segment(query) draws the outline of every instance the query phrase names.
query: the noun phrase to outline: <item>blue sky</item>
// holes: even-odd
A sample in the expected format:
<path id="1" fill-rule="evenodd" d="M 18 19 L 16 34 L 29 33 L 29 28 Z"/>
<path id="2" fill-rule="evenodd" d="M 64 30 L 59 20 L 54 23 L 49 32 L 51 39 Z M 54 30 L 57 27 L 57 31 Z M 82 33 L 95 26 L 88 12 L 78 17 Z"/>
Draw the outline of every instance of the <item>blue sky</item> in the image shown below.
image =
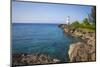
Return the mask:
<path id="1" fill-rule="evenodd" d="M 12 22 L 15 23 L 64 23 L 66 20 L 67 16 L 70 16 L 70 20 L 71 22 L 76 21 L 76 20 L 81 21 L 86 17 L 87 17 L 90 12 L 91 14 L 91 10 L 92 6 L 88 6 L 72 5 L 56 4 L 40 3 L 24 2 L 14 2 L 16 1 L 12 2 Z"/>

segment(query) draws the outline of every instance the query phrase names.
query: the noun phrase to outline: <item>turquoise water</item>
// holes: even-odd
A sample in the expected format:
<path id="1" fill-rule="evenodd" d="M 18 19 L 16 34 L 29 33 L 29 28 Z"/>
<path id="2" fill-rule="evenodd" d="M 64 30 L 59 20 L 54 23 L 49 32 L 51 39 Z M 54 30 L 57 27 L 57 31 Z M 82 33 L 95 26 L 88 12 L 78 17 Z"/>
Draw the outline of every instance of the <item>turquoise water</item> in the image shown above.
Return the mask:
<path id="1" fill-rule="evenodd" d="M 69 44 L 76 40 L 76 39 L 68 35 L 64 35 L 63 30 L 57 26 L 59 25 L 57 24 L 37 24 L 33 23 L 35 24 L 27 23 L 13 23 L 12 26 L 12 50 L 13 54 L 18 53 L 30 53 L 28 54 L 34 53 L 47 54 L 62 61 L 63 62 L 67 62 L 67 58 L 68 60 L 67 55 L 68 55 L 67 53 L 69 46 Z"/>

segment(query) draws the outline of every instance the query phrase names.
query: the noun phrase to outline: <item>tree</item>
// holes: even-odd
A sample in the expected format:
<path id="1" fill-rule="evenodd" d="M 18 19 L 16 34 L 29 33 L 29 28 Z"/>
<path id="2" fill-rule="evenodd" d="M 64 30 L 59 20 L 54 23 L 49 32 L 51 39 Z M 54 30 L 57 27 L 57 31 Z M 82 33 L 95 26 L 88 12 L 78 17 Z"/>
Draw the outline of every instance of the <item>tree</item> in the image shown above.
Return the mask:
<path id="1" fill-rule="evenodd" d="M 80 22 L 76 21 L 71 24 L 72 25 L 79 25 L 79 23 Z"/>
<path id="2" fill-rule="evenodd" d="M 93 23 L 94 25 L 96 22 L 96 6 L 94 6 L 93 8 L 92 6 L 91 13 L 87 16 L 89 17 L 89 21 Z"/>
<path id="3" fill-rule="evenodd" d="M 85 25 L 89 25 L 89 22 L 87 18 L 86 17 L 83 21 L 84 26 Z"/>
<path id="4" fill-rule="evenodd" d="M 77 21 L 74 22 L 70 25 L 75 28 L 78 28 L 80 25 L 81 24 Z"/>

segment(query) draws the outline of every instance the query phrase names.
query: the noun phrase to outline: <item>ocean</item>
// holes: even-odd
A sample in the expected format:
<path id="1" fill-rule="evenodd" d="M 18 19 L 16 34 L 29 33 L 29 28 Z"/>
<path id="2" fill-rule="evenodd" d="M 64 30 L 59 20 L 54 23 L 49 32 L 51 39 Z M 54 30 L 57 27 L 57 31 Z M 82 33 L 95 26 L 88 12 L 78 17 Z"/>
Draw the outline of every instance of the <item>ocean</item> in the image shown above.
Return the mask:
<path id="1" fill-rule="evenodd" d="M 62 29 L 58 26 L 60 24 L 47 24 L 31 23 L 12 23 L 12 53 L 14 54 L 21 53 L 25 53 L 32 54 L 37 53 L 50 55 L 50 56 L 58 59 L 62 61 L 63 62 L 67 62 L 68 60 L 68 53 L 69 45 L 74 42 L 80 40 L 77 38 L 75 38 L 69 35 L 65 34 L 64 33 Z"/>

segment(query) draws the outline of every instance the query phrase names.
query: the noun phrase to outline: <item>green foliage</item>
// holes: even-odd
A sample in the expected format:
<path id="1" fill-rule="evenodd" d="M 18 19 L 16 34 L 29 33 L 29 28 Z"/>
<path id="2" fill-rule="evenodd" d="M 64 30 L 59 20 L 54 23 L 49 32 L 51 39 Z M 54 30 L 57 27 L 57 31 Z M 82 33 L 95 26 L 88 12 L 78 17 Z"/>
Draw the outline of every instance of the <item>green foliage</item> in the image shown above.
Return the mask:
<path id="1" fill-rule="evenodd" d="M 78 28 L 80 25 L 81 24 L 77 21 L 73 22 L 71 25 L 71 27 L 76 28 Z"/>
<path id="2" fill-rule="evenodd" d="M 73 28 L 77 29 L 78 28 L 86 29 L 95 30 L 96 26 L 95 28 L 95 24 L 90 24 L 87 18 L 86 18 L 82 21 L 84 22 L 79 23 L 81 22 L 76 21 L 71 24 L 70 27 Z"/>
<path id="3" fill-rule="evenodd" d="M 84 22 L 80 25 L 83 27 L 80 28 L 83 28 L 95 30 L 95 24 L 90 24 L 87 18 L 86 18 L 82 21 Z"/>
<path id="4" fill-rule="evenodd" d="M 90 13 L 88 18 L 84 18 L 84 20 L 82 22 L 76 21 L 71 24 L 70 25 L 71 28 L 75 28 L 75 29 L 79 28 L 91 30 L 95 31 L 96 27 L 96 6 L 94 6 L 93 8 L 92 6 L 91 12 L 92 13 Z"/>
<path id="5" fill-rule="evenodd" d="M 89 22 L 87 18 L 86 18 L 83 20 L 83 24 L 88 25 L 89 25 Z"/>
<path id="6" fill-rule="evenodd" d="M 79 23 L 80 22 L 76 21 L 71 24 L 73 25 L 79 25 Z"/>

